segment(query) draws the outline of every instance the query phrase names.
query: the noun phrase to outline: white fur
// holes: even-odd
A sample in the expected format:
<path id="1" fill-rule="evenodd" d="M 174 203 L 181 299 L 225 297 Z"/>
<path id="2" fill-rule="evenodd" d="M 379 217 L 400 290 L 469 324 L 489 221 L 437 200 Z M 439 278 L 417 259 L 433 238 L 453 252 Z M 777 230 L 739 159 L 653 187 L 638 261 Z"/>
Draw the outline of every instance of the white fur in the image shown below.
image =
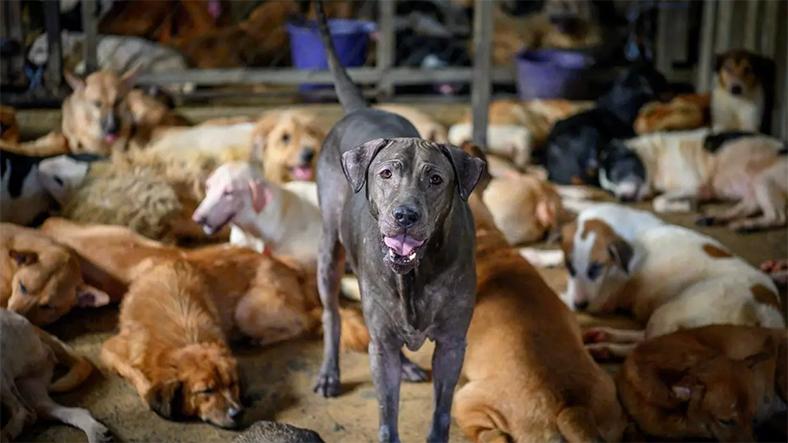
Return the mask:
<path id="1" fill-rule="evenodd" d="M 714 82 L 717 86 L 712 93 L 711 98 L 710 108 L 712 127 L 715 132 L 726 130 L 735 130 L 759 132 L 764 114 L 764 97 L 763 88 L 759 86 L 747 96 L 736 96 L 732 95 L 718 84 L 716 76 Z"/>
<path id="2" fill-rule="evenodd" d="M 204 126 L 198 126 L 186 128 L 167 135 L 151 144 L 147 149 L 169 155 L 174 151 L 182 151 L 187 152 L 196 150 L 206 152 L 219 153 L 237 150 L 251 151 L 251 136 L 255 123 L 239 123 L 230 125 Z"/>
<path id="3" fill-rule="evenodd" d="M 49 210 L 53 203 L 51 198 L 40 181 L 38 175 L 38 166 L 33 166 L 28 174 L 24 179 L 20 196 L 15 198 L 10 195 L 8 188 L 10 182 L 12 165 L 9 159 L 5 159 L 7 168 L 5 175 L 2 176 L 2 192 L 0 200 L 0 222 L 8 222 L 22 225 L 26 225 L 32 222 L 36 216 Z"/>
<path id="4" fill-rule="evenodd" d="M 85 161 L 79 161 L 64 155 L 46 159 L 41 161 L 38 168 L 38 177 L 42 186 L 58 203 L 61 207 L 65 205 L 72 194 L 83 182 L 87 176 L 90 168 L 90 163 Z"/>
<path id="5" fill-rule="evenodd" d="M 533 147 L 533 135 L 530 129 L 524 126 L 516 125 L 490 125 L 487 130 L 487 148 L 488 152 L 510 160 L 518 167 L 522 169 L 528 165 Z M 450 143 L 458 146 L 472 139 L 472 124 L 456 124 L 449 129 L 448 137 Z"/>

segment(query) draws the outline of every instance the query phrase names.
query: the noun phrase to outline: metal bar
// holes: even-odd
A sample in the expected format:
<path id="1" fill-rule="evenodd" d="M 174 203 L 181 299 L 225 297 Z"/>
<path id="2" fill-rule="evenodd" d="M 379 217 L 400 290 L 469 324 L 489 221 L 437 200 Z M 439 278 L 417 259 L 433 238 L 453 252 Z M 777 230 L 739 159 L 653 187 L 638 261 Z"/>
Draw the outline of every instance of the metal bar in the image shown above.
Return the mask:
<path id="1" fill-rule="evenodd" d="M 757 46 L 759 42 L 757 42 L 757 36 L 759 32 L 758 20 L 759 6 L 762 0 L 748 0 L 745 19 L 743 47 L 752 51 L 756 51 L 758 50 Z"/>
<path id="2" fill-rule="evenodd" d="M 674 45 L 670 44 L 671 36 L 671 28 L 675 23 L 670 17 L 678 13 L 669 9 L 666 5 L 658 9 L 657 27 L 655 63 L 658 70 L 669 79 L 672 78 L 673 65 L 671 56 L 674 52 Z"/>
<path id="3" fill-rule="evenodd" d="M 734 1 L 725 0 L 727 1 L 719 1 L 717 20 L 717 25 L 715 43 L 715 52 L 719 53 L 729 49 L 731 44 L 731 32 L 733 20 L 733 13 L 735 5 Z"/>
<path id="4" fill-rule="evenodd" d="M 81 1 L 82 15 L 82 24 L 84 33 L 83 56 L 85 63 L 85 75 L 88 75 L 98 70 L 97 52 L 98 38 L 98 1 Z"/>
<path id="5" fill-rule="evenodd" d="M 379 27 L 378 32 L 378 36 L 376 68 L 381 73 L 377 88 L 380 95 L 384 97 L 391 97 L 394 93 L 394 84 L 389 81 L 385 81 L 384 73 L 395 66 L 395 55 L 396 34 L 394 25 L 396 10 L 396 5 L 395 0 L 380 0 L 378 7 L 379 14 L 378 21 Z"/>
<path id="6" fill-rule="evenodd" d="M 473 29 L 473 46 L 474 50 L 472 70 L 473 74 L 471 96 L 473 130 L 472 137 L 473 142 L 482 148 L 486 146 L 489 107 L 492 85 L 492 43 L 494 2 L 487 0 L 475 0 L 475 7 Z"/>
<path id="7" fill-rule="evenodd" d="M 7 30 L 7 38 L 15 41 L 24 47 L 24 36 L 22 26 L 21 0 L 12 0 L 4 2 L 5 12 L 2 25 L 4 29 L 4 35 Z M 24 70 L 24 50 L 19 54 L 13 55 L 10 62 L 6 67 L 8 71 L 6 79 L 10 79 L 12 83 L 16 83 L 20 80 L 18 78 Z"/>
<path id="8" fill-rule="evenodd" d="M 61 28 L 60 17 L 59 2 L 53 1 L 43 1 L 45 20 L 45 28 L 47 33 L 48 47 L 48 58 L 45 75 L 45 86 L 51 91 L 57 91 L 61 88 L 63 79 L 62 68 Z"/>
<path id="9" fill-rule="evenodd" d="M 761 23 L 759 47 L 758 49 L 761 54 L 769 58 L 775 59 L 777 48 L 778 23 L 779 17 L 780 2 L 775 0 L 765 1 L 764 10 L 764 15 Z M 785 15 L 782 20 L 786 20 Z"/>
<path id="10" fill-rule="evenodd" d="M 273 69 L 237 69 L 196 69 L 179 72 L 161 72 L 154 75 L 146 74 L 139 77 L 136 83 L 148 85 L 164 85 L 170 83 L 181 83 L 188 82 L 203 85 L 254 84 L 274 84 L 287 85 L 304 83 L 323 84 L 331 84 L 333 80 L 330 72 L 321 70 Z M 422 84 L 460 82 L 469 82 L 475 77 L 474 68 L 453 68 L 424 70 L 416 68 L 395 68 L 382 73 L 375 68 L 364 67 L 347 69 L 353 82 L 371 84 L 383 81 L 398 84 Z M 490 73 L 493 83 L 513 83 L 516 77 L 510 68 L 493 68 Z"/>
<path id="11" fill-rule="evenodd" d="M 714 41 L 717 5 L 716 0 L 704 0 L 703 5 L 701 31 L 701 37 L 696 85 L 696 90 L 703 93 L 708 92 L 709 90 L 713 68 L 714 55 Z"/>

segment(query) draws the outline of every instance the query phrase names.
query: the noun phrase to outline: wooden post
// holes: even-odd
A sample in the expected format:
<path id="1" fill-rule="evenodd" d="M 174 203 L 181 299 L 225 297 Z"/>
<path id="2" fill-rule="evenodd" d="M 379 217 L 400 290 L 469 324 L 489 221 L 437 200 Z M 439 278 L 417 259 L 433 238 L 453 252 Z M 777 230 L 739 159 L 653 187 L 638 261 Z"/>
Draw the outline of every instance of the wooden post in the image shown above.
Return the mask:
<path id="1" fill-rule="evenodd" d="M 98 1 L 81 1 L 82 15 L 82 21 L 84 33 L 83 56 L 85 63 L 85 75 L 88 75 L 98 70 L 97 52 L 98 40 Z"/>
<path id="2" fill-rule="evenodd" d="M 701 41 L 699 55 L 699 60 L 697 73 L 696 88 L 698 92 L 704 93 L 709 92 L 715 54 L 714 49 L 715 26 L 717 9 L 717 0 L 705 0 L 703 4 L 701 31 Z"/>
<path id="3" fill-rule="evenodd" d="M 55 1 L 43 1 L 45 20 L 45 29 L 47 33 L 48 47 L 48 58 L 45 76 L 45 84 L 48 90 L 56 94 L 60 93 L 63 78 L 62 69 L 62 65 L 61 30 L 59 2 Z"/>
<path id="4" fill-rule="evenodd" d="M 386 80 L 384 74 L 394 67 L 395 63 L 395 51 L 396 37 L 395 26 L 396 0 L 380 0 L 378 9 L 379 13 L 378 22 L 379 26 L 378 33 L 376 67 L 381 76 L 377 86 L 378 95 L 387 98 L 393 96 L 394 92 L 394 84 Z"/>
<path id="5" fill-rule="evenodd" d="M 473 46 L 474 50 L 473 61 L 472 97 L 472 123 L 473 127 L 472 138 L 474 143 L 485 149 L 487 140 L 488 114 L 491 96 L 492 80 L 492 43 L 494 2 L 489 0 L 475 0 L 473 32 Z"/>

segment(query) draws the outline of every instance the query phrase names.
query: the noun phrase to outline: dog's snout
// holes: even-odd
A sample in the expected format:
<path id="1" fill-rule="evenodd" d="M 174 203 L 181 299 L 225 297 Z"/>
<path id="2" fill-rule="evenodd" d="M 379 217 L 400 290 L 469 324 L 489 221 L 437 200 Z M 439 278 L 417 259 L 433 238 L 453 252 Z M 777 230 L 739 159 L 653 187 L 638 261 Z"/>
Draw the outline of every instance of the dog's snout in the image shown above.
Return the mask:
<path id="1" fill-rule="evenodd" d="M 305 164 L 311 163 L 314 158 L 315 154 L 315 150 L 312 148 L 304 148 L 301 152 L 300 157 L 301 161 Z"/>
<path id="2" fill-rule="evenodd" d="M 228 411 L 228 417 L 232 420 L 237 422 L 241 420 L 243 416 L 245 411 L 240 405 L 239 407 L 231 407 Z"/>
<path id="3" fill-rule="evenodd" d="M 742 94 L 743 90 L 742 86 L 738 85 L 735 85 L 731 87 L 731 94 L 736 95 Z"/>
<path id="4" fill-rule="evenodd" d="M 398 206 L 394 208 L 393 213 L 395 219 L 400 227 L 404 229 L 407 229 L 413 226 L 420 219 L 420 214 L 415 209 L 404 206 Z"/>
<path id="5" fill-rule="evenodd" d="M 101 127 L 102 131 L 106 134 L 115 134 L 118 129 L 117 120 L 114 114 L 110 114 L 104 118 L 101 122 Z"/>
<path id="6" fill-rule="evenodd" d="M 575 301 L 574 304 L 574 308 L 578 311 L 583 311 L 587 309 L 589 305 L 589 303 L 586 299 L 582 301 Z"/>

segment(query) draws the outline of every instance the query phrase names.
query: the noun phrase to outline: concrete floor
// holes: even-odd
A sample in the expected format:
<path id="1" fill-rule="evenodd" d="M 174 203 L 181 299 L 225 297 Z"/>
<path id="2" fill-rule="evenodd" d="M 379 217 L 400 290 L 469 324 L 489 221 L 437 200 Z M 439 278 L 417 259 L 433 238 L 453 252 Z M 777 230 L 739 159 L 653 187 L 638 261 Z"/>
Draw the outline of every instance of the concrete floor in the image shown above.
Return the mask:
<path id="1" fill-rule="evenodd" d="M 238 348 L 237 352 L 244 382 L 244 402 L 247 407 L 245 424 L 262 419 L 280 421 L 315 430 L 328 442 L 377 442 L 377 406 L 369 372 L 368 355 L 346 352 L 341 355 L 342 396 L 332 399 L 325 399 L 312 392 L 312 384 L 320 366 L 322 345 L 318 336 L 261 349 Z M 236 434 L 201 422 L 179 423 L 165 421 L 146 409 L 132 388 L 118 377 L 101 370 L 95 372 L 83 386 L 71 393 L 54 396 L 55 400 L 65 405 L 86 407 L 123 442 L 227 442 Z M 117 307 L 108 307 L 95 310 L 76 310 L 48 329 L 97 364 L 100 347 L 116 330 Z M 785 229 L 745 235 L 733 233 L 724 228 L 700 228 L 699 230 L 716 238 L 738 255 L 755 265 L 764 260 L 788 257 L 788 234 Z M 400 435 L 404 442 L 425 441 L 432 409 L 432 386 L 428 384 L 403 384 L 400 413 Z M 21 436 L 18 441 L 51 442 L 77 442 L 86 440 L 81 431 L 59 424 L 38 423 Z M 23 137 L 37 136 L 59 126 L 59 113 L 50 111 L 25 111 L 18 114 Z M 184 114 L 196 120 L 221 116 L 258 114 L 262 108 L 212 108 L 187 109 Z M 463 112 L 464 108 L 456 106 L 425 106 L 425 110 L 434 114 L 449 123 Z M 565 288 L 567 272 L 563 269 L 543 270 L 544 277 L 553 288 L 560 291 Z M 578 320 L 584 325 L 599 324 L 623 325 L 631 323 L 623 318 L 594 319 L 579 315 Z M 428 369 L 432 349 L 429 343 L 420 351 L 411 355 L 419 365 Z M 694 214 L 666 216 L 667 221 L 693 227 Z M 338 119 L 340 110 L 334 105 L 316 106 L 327 119 Z M 451 442 L 468 441 L 454 425 L 451 434 Z M 615 364 L 608 369 L 615 371 Z"/>

